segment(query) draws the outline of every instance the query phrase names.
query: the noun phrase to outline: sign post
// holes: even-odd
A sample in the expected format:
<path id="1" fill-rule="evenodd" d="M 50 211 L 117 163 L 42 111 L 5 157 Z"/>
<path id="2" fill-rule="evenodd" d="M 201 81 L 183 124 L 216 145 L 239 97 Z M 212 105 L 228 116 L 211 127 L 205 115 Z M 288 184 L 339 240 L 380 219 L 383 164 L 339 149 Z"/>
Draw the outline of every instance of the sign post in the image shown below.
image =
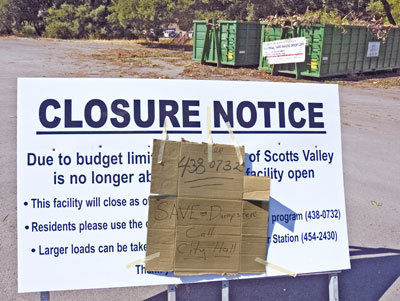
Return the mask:
<path id="1" fill-rule="evenodd" d="M 334 273 L 329 275 L 329 301 L 339 301 L 339 297 L 338 280 L 338 274 L 336 273 Z"/>

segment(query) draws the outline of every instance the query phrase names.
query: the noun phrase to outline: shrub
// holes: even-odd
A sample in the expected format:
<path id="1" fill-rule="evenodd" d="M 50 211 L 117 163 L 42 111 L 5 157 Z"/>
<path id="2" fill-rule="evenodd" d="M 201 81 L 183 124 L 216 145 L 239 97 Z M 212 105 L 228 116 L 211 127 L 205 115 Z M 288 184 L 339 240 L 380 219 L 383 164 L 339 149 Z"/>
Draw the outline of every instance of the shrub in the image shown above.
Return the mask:
<path id="1" fill-rule="evenodd" d="M 81 5 L 77 7 L 73 5 L 64 3 L 58 8 L 53 7 L 48 10 L 48 15 L 46 19 L 46 35 L 49 37 L 66 39 L 73 38 L 84 38 L 88 36 L 87 28 L 89 24 L 89 19 L 90 7 L 86 5 Z"/>
<path id="2" fill-rule="evenodd" d="M 12 34 L 12 17 L 9 11 L 8 2 L 7 0 L 0 0 L 0 35 L 5 34 Z"/>

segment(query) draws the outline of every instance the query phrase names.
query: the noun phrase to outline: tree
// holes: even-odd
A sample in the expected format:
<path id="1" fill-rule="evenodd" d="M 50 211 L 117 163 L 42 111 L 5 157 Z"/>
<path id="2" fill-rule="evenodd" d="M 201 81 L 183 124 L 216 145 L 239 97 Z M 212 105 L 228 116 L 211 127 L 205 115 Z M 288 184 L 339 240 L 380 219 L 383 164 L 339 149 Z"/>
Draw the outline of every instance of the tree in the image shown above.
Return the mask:
<path id="1" fill-rule="evenodd" d="M 387 0 L 380 0 L 382 4 L 384 10 L 390 24 L 395 25 L 396 25 L 396 23 L 392 15 L 391 11 L 391 7 L 388 2 Z"/>
<path id="2" fill-rule="evenodd" d="M 113 5 L 112 8 L 122 26 L 130 31 L 134 34 L 140 34 L 141 31 L 146 30 L 148 31 L 152 29 L 157 30 L 164 24 L 170 23 L 173 19 L 172 12 L 175 7 L 174 1 L 170 0 L 112 0 Z"/>
<path id="3" fill-rule="evenodd" d="M 181 29 L 186 30 L 190 30 L 193 26 L 193 20 L 198 19 L 207 19 L 220 17 L 222 18 L 226 16 L 224 12 L 234 0 L 224 0 L 220 1 L 214 0 L 177 0 L 170 7 L 171 17 L 172 17 L 170 21 L 178 24 Z"/>
<path id="4" fill-rule="evenodd" d="M 13 19 L 11 14 L 10 13 L 8 0 L 0 0 L 0 34 L 12 34 Z"/>
<path id="5" fill-rule="evenodd" d="M 387 3 L 387 7 L 383 4 L 382 0 L 377 0 L 375 1 L 371 1 L 368 6 L 366 10 L 368 13 L 377 16 L 386 16 L 387 20 L 390 24 L 395 25 L 399 23 L 400 21 L 400 1 L 396 0 L 383 0 Z"/>
<path id="6" fill-rule="evenodd" d="M 63 3 L 59 8 L 53 7 L 48 10 L 48 15 L 46 19 L 47 23 L 46 28 L 46 32 L 49 37 L 60 38 L 82 38 L 87 37 L 87 27 L 89 23 L 89 19 L 90 7 L 87 5 L 80 5 L 77 7 L 71 4 Z"/>
<path id="7" fill-rule="evenodd" d="M 36 32 L 39 36 L 44 32 L 45 26 L 44 18 L 47 10 L 52 4 L 52 0 L 8 0 L 8 6 L 9 12 L 13 19 L 15 29 L 20 29 L 24 24 L 28 24 L 33 26 Z"/>

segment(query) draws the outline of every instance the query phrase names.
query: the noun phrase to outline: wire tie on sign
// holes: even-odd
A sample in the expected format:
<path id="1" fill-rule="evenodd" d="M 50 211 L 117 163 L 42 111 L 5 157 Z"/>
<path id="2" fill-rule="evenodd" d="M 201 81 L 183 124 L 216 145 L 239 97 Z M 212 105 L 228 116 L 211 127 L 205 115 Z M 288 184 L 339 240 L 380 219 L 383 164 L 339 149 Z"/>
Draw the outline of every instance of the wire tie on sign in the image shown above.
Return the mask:
<path id="1" fill-rule="evenodd" d="M 241 165 L 243 165 L 243 158 L 240 149 L 240 147 L 235 138 L 233 131 L 229 122 L 226 122 L 226 125 L 230 135 L 232 142 L 234 145 L 239 163 Z"/>
<path id="2" fill-rule="evenodd" d="M 160 164 L 162 163 L 164 151 L 166 139 L 167 139 L 167 129 L 169 122 L 169 118 L 167 115 L 164 120 L 164 126 L 160 143 L 160 145 L 158 157 L 157 163 Z"/>
<path id="3" fill-rule="evenodd" d="M 207 125 L 208 143 L 208 162 L 211 163 L 212 161 L 212 150 L 213 142 L 211 132 L 211 109 L 208 105 L 207 110 Z"/>
<path id="4" fill-rule="evenodd" d="M 160 252 L 158 252 L 141 259 L 139 259 L 128 264 L 126 264 L 126 268 L 130 268 L 138 264 L 144 263 L 159 257 L 160 256 Z"/>
<path id="5" fill-rule="evenodd" d="M 265 265 L 266 266 L 278 271 L 283 272 L 281 273 L 287 274 L 293 277 L 296 277 L 297 275 L 296 273 L 279 266 L 268 262 L 258 257 L 254 260 L 257 262 Z"/>

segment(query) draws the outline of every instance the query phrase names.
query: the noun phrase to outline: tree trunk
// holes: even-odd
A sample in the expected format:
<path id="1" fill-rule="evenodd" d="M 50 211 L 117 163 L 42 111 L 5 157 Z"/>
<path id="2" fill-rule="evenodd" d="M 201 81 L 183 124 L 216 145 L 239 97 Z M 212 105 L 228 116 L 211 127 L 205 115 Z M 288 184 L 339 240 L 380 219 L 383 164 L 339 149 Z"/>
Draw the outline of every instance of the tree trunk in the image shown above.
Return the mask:
<path id="1" fill-rule="evenodd" d="M 35 22 L 34 25 L 35 32 L 36 32 L 38 36 L 41 36 L 42 35 L 42 31 L 40 27 L 40 25 Z"/>
<path id="2" fill-rule="evenodd" d="M 354 0 L 353 5 L 353 9 L 352 7 L 353 11 L 355 11 L 357 13 L 359 13 L 359 0 Z"/>
<path id="3" fill-rule="evenodd" d="M 390 23 L 390 24 L 395 25 L 396 25 L 396 23 L 391 13 L 391 9 L 390 4 L 386 1 L 388 0 L 380 0 L 382 4 L 387 17 Z"/>

